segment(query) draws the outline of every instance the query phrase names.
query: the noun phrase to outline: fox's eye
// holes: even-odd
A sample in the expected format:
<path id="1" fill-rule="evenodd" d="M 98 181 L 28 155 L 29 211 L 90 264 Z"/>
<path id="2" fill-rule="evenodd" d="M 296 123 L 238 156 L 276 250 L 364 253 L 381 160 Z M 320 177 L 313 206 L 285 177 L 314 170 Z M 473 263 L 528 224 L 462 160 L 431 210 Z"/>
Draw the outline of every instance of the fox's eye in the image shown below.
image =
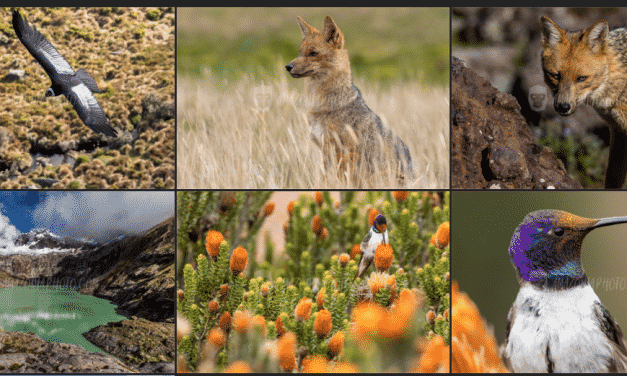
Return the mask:
<path id="1" fill-rule="evenodd" d="M 580 76 L 578 77 L 577 77 L 576 81 L 579 82 L 583 82 L 589 77 L 587 76 Z"/>
<path id="2" fill-rule="evenodd" d="M 318 54 L 316 51 L 312 51 L 308 53 L 308 56 L 314 57 L 315 56 Z"/>

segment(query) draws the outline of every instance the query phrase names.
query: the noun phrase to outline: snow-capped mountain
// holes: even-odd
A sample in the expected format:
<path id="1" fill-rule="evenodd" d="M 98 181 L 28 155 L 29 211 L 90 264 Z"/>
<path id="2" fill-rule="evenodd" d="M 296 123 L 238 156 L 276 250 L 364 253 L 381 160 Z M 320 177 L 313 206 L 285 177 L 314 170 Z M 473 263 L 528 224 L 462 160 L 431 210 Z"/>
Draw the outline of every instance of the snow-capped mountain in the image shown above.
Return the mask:
<path id="1" fill-rule="evenodd" d="M 91 250 L 99 246 L 97 243 L 87 240 L 79 240 L 67 238 L 63 238 L 53 233 L 46 229 L 34 229 L 28 232 L 18 235 L 14 240 L 13 244 L 4 245 L 0 246 L 0 254 L 43 254 L 53 252 L 67 252 Z"/>

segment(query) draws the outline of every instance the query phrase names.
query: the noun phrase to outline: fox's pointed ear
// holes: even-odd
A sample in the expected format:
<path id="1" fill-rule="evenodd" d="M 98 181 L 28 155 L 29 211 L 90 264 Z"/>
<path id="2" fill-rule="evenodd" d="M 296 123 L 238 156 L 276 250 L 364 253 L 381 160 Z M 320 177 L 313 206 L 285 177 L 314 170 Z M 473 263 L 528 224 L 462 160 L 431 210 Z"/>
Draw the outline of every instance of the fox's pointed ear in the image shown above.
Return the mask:
<path id="1" fill-rule="evenodd" d="M 594 24 L 584 32 L 585 37 L 586 41 L 592 52 L 597 53 L 603 49 L 606 44 L 607 38 L 609 32 L 608 23 L 604 20 L 600 20 Z"/>
<path id="2" fill-rule="evenodd" d="M 342 33 L 338 27 L 330 16 L 326 16 L 324 20 L 324 24 L 323 35 L 326 42 L 332 45 L 337 49 L 343 49 L 344 45 L 344 38 Z"/>
<path id="3" fill-rule="evenodd" d="M 310 35 L 311 35 L 318 32 L 314 27 L 306 23 L 301 17 L 297 16 L 297 20 L 301 29 L 301 31 L 303 39 Z"/>
<path id="4" fill-rule="evenodd" d="M 548 46 L 554 46 L 558 44 L 562 40 L 565 35 L 565 31 L 558 26 L 555 22 L 548 18 L 543 16 L 541 19 L 542 27 L 543 45 Z"/>

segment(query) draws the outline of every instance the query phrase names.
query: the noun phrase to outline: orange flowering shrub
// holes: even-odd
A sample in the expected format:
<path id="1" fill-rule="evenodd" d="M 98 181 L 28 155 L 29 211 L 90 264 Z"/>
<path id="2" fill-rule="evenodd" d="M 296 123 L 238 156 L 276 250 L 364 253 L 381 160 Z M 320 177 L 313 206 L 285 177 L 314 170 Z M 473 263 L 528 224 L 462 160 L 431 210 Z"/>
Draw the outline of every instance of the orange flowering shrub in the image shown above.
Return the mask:
<path id="1" fill-rule="evenodd" d="M 287 204 L 288 220 L 264 221 L 277 208 L 269 191 L 234 192 L 234 205 L 224 212 L 216 201 L 219 192 L 177 192 L 178 256 L 183 266 L 177 266 L 177 311 L 188 323 L 187 334 L 177 331 L 177 351 L 180 355 L 180 369 L 195 372 L 341 372 L 407 372 L 413 367 L 434 371 L 448 370 L 442 343 L 450 344 L 450 296 L 449 250 L 427 245 L 430 237 L 449 217 L 449 192 L 441 194 L 443 206 L 435 205 L 434 195 L 403 191 L 332 192 L 330 201 L 325 192 L 310 192 Z M 373 272 L 359 279 L 355 278 L 358 268 L 356 255 L 361 253 L 361 241 L 371 228 L 375 217 L 384 211 L 386 215 L 388 234 L 386 242 L 374 252 Z M 285 232 L 285 247 L 278 247 L 258 229 L 268 227 Z M 193 231 L 208 227 L 213 231 L 202 245 Z M 466 351 L 471 348 L 468 339 L 460 339 L 454 350 Z M 259 257 L 248 265 L 248 251 Z M 420 352 L 417 347 L 420 338 L 424 345 Z M 259 249 L 259 244 L 265 244 L 265 253 Z M 211 255 L 212 241 L 216 250 Z"/>
<path id="2" fill-rule="evenodd" d="M 461 373 L 480 372 L 509 372 L 503 364 L 499 355 L 497 342 L 492 331 L 488 329 L 480 314 L 478 309 L 467 294 L 460 292 L 457 283 L 453 281 L 452 310 L 452 371 Z"/>

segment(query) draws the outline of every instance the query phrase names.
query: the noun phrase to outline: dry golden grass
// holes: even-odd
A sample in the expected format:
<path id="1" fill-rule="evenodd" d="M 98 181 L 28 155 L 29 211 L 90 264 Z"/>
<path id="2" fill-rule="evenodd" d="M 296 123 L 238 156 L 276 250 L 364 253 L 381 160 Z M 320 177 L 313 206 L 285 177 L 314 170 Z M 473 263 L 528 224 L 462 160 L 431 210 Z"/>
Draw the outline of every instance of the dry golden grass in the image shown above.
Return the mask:
<path id="1" fill-rule="evenodd" d="M 322 152 L 310 141 L 302 80 L 293 79 L 284 71 L 283 63 L 276 63 L 278 79 L 271 82 L 258 82 L 246 77 L 236 82 L 215 79 L 209 70 L 205 70 L 202 81 L 179 76 L 177 92 L 178 137 L 177 142 L 177 187 L 184 189 L 342 189 L 355 187 L 332 171 L 325 171 L 322 161 Z M 369 107 L 404 141 L 411 153 L 415 176 L 405 187 L 419 189 L 445 189 L 449 187 L 449 89 L 421 87 L 419 82 L 396 83 L 384 89 L 354 78 Z M 380 166 L 382 170 L 371 179 L 372 185 L 364 188 L 395 188 L 399 186 L 389 166 Z"/>

